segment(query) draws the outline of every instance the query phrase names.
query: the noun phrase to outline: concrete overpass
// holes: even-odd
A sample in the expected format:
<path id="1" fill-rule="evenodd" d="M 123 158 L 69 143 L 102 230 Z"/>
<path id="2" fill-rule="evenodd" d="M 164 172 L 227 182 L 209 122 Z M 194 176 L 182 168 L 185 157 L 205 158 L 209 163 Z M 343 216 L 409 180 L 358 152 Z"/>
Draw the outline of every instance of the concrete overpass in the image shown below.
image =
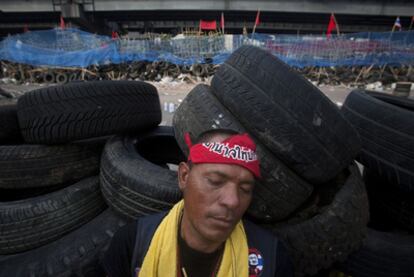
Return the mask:
<path id="1" fill-rule="evenodd" d="M 259 9 L 270 12 L 289 12 L 312 13 L 334 13 L 348 14 L 394 16 L 412 16 L 414 13 L 414 1 L 402 0 L 391 1 L 383 0 L 361 0 L 357 1 L 353 0 L 338 0 L 334 1 L 326 0 L 221 0 L 200 1 L 200 0 L 140 0 L 96 0 L 87 2 L 94 2 L 95 11 L 126 11 L 137 10 L 141 11 L 158 10 L 212 10 L 229 11 L 233 10 L 242 11 L 255 11 Z M 58 3 L 60 0 L 0 0 L 0 9 L 4 12 L 49 12 L 54 10 L 52 2 Z M 92 5 L 85 5 L 85 11 L 92 11 Z M 74 1 L 72 2 L 82 2 L 82 0 Z M 64 0 L 60 2 L 68 2 Z"/>
<path id="2" fill-rule="evenodd" d="M 394 1 L 380 0 L 375 1 L 369 0 L 334 0 L 232 0 L 191 1 L 155 0 L 16 0 L 0 0 L 0 37 L 10 33 L 21 32 L 26 25 L 32 30 L 52 28 L 57 26 L 61 12 L 66 22 L 70 22 L 88 31 L 102 33 L 107 33 L 113 30 L 139 32 L 147 31 L 158 32 L 178 32 L 186 28 L 197 28 L 200 19 L 213 20 L 219 20 L 221 12 L 225 13 L 226 31 L 239 34 L 244 26 L 251 29 L 257 10 L 261 9 L 261 24 L 256 31 L 271 33 L 320 33 L 325 31 L 331 11 L 335 13 L 342 32 L 383 31 L 387 31 L 391 29 L 396 16 L 400 16 L 404 29 L 408 26 L 414 13 L 414 1 L 398 0 Z"/>

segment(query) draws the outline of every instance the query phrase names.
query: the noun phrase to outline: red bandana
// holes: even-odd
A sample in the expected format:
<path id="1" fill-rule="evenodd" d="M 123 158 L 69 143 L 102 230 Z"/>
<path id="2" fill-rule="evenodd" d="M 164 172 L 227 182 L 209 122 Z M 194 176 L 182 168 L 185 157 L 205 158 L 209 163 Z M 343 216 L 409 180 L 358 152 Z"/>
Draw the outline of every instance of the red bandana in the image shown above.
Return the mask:
<path id="1" fill-rule="evenodd" d="M 192 145 L 190 137 L 187 132 L 185 135 L 185 140 L 190 150 L 188 160 L 195 164 L 200 163 L 213 163 L 234 164 L 239 165 L 249 170 L 257 178 L 261 178 L 260 171 L 259 162 L 255 153 L 256 145 L 247 133 L 238 135 L 234 135 L 221 142 L 209 142 Z"/>

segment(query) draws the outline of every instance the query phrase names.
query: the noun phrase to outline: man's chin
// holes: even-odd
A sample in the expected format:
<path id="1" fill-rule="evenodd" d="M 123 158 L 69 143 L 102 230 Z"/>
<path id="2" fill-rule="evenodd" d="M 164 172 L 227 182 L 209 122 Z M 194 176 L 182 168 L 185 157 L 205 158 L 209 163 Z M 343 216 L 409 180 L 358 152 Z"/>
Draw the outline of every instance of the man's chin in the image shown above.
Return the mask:
<path id="1" fill-rule="evenodd" d="M 231 234 L 234 228 L 234 226 L 214 225 L 212 225 L 206 230 L 205 235 L 208 240 L 216 242 L 223 242 L 227 240 L 227 239 Z"/>

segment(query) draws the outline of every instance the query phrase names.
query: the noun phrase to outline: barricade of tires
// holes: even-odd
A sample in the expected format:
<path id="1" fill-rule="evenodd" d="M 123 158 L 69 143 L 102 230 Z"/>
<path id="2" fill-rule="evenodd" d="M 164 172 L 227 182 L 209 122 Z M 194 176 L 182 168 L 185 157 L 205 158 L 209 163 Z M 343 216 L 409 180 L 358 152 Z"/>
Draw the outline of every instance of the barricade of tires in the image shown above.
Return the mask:
<path id="1" fill-rule="evenodd" d="M 212 60 L 207 57 L 203 63 L 188 65 L 179 65 L 164 61 L 156 61 L 152 62 L 143 60 L 119 64 L 92 65 L 85 68 L 54 68 L 36 67 L 31 65 L 14 63 L 7 61 L 0 61 L 0 78 L 8 78 L 13 82 L 19 84 L 28 82 L 35 83 L 52 84 L 50 83 L 63 84 L 68 82 L 79 81 L 108 80 L 125 80 L 158 81 L 165 77 L 169 77 L 174 80 L 185 80 L 198 79 L 204 81 L 216 72 L 218 65 L 211 64 Z M 350 85 L 356 87 L 364 87 L 369 84 L 387 87 L 391 86 L 394 82 L 414 82 L 414 72 L 411 65 L 388 65 L 384 66 L 380 65 L 362 66 L 355 65 L 353 66 L 317 67 L 313 66 L 301 67 L 295 67 L 294 70 L 317 85 Z"/>
<path id="2" fill-rule="evenodd" d="M 342 271 L 353 276 L 385 276 L 389 277 L 398 276 L 414 276 L 414 270 L 414 199 L 414 100 L 375 92 L 360 90 L 354 90 L 347 98 L 342 108 L 343 114 L 355 128 L 358 132 L 362 142 L 362 150 L 356 159 L 364 165 L 364 178 L 367 188 L 369 200 L 371 217 L 367 236 L 360 250 L 352 254 L 344 264 L 340 267 Z"/>
<path id="3" fill-rule="evenodd" d="M 179 79 L 185 79 L 189 77 L 196 79 L 198 78 L 203 81 L 214 74 L 218 66 L 213 64 L 207 60 L 206 63 L 202 63 L 190 65 L 179 65 L 163 61 L 156 61 L 152 62 L 146 61 L 138 61 L 129 63 L 101 65 L 92 65 L 85 68 L 52 68 L 36 67 L 29 65 L 19 64 L 3 61 L 0 64 L 0 70 L 4 67 L 4 77 L 11 78 L 14 82 L 19 84 L 28 82 L 32 83 L 49 84 L 56 84 L 61 85 L 76 81 L 118 80 L 155 81 L 161 81 L 162 78 L 169 77 L 174 80 Z"/>
<path id="4" fill-rule="evenodd" d="M 257 151 L 261 161 L 261 170 L 263 177 L 256 185 L 252 204 L 248 210 L 249 217 L 275 233 L 285 242 L 293 259 L 297 276 L 314 275 L 324 268 L 329 268 L 336 262 L 345 261 L 348 255 L 359 248 L 366 233 L 369 214 L 366 190 L 360 173 L 353 161 L 360 150 L 360 140 L 357 133 L 352 126 L 343 116 L 338 108 L 313 85 L 271 54 L 255 47 L 245 46 L 235 51 L 231 56 L 218 70 L 212 79 L 211 86 L 199 85 L 190 92 L 174 114 L 173 123 L 177 140 L 183 151 L 188 152 L 183 136 L 184 132 L 190 132 L 193 140 L 201 133 L 212 128 L 221 128 L 250 133 L 257 145 Z"/>
<path id="5" fill-rule="evenodd" d="M 4 224 L 1 245 L 0 268 L 5 268 L 5 273 L 16 272 L 22 277 L 29 272 L 34 276 L 68 275 L 83 276 L 99 269 L 98 259 L 113 233 L 122 222 L 144 215 L 170 209 L 181 197 L 173 165 L 185 160 L 187 150 L 182 134 L 189 132 L 193 140 L 201 133 L 212 128 L 221 128 L 250 133 L 257 145 L 263 177 L 256 186 L 252 203 L 248 210 L 248 217 L 278 235 L 286 244 L 293 259 L 297 276 L 313 275 L 337 262 L 344 262 L 349 254 L 359 249 L 367 231 L 368 213 L 367 193 L 360 173 L 353 160 L 360 151 L 359 135 L 334 104 L 309 82 L 271 54 L 256 47 L 246 46 L 237 50 L 217 71 L 210 86 L 198 85 L 186 97 L 174 115 L 173 127 L 157 126 L 161 120 L 159 99 L 154 86 L 140 82 L 97 82 L 77 83 L 47 88 L 27 93 L 19 99 L 16 112 L 22 140 L 33 145 L 3 146 L 18 149 L 22 147 L 38 147 L 48 154 L 36 149 L 22 150 L 5 150 L 4 168 L 14 174 L 12 179 L 7 172 L 0 173 L 0 182 L 9 193 L 3 202 L 5 211 L 0 213 L 0 224 Z M 29 190 L 12 199 L 20 183 Z M 81 151 L 96 151 L 95 166 L 89 161 L 93 155 Z M 32 162 L 24 174 L 21 163 L 27 163 Z M 20 199 L 24 195 L 32 196 L 32 189 L 39 196 Z M 111 209 L 102 213 L 107 204 Z M 104 136 L 116 134 L 108 139 Z M 19 271 L 14 269 L 19 264 Z"/>
<path id="6" fill-rule="evenodd" d="M 117 189 L 106 184 L 105 189 L 101 189 L 100 173 L 101 155 L 111 149 L 113 138 L 108 143 L 108 148 L 104 148 L 110 135 L 132 133 L 143 134 L 149 129 L 156 127 L 161 122 L 161 115 L 159 97 L 155 87 L 144 82 L 104 82 L 71 83 L 66 85 L 44 88 L 26 93 L 15 102 L 10 101 L 0 106 L 1 121 L 0 144 L 0 276 L 103 276 L 100 260 L 113 235 L 128 219 L 108 208 L 106 200 L 110 199 L 106 190 L 109 186 L 111 194 Z M 151 207 L 160 210 L 172 206 L 164 199 L 159 200 L 155 198 Z M 131 137 L 129 148 L 149 143 L 142 137 L 144 142 L 138 143 Z M 103 161 L 104 166 L 112 165 L 112 157 Z M 174 190 L 173 200 L 179 199 L 178 188 Z M 165 135 L 167 139 L 174 138 L 167 130 Z M 147 191 L 143 191 L 141 197 L 146 197 Z M 111 170 L 111 179 L 115 176 Z M 144 210 L 148 213 L 154 210 Z"/>

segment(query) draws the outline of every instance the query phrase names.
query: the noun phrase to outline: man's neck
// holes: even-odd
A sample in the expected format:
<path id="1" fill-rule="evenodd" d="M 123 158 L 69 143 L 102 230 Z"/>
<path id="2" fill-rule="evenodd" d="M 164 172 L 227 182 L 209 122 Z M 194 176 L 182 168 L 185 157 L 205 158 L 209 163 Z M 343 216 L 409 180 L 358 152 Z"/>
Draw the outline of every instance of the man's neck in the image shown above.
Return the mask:
<path id="1" fill-rule="evenodd" d="M 181 236 L 188 246 L 195 250 L 205 253 L 212 253 L 221 247 L 220 246 L 224 243 L 220 242 L 216 242 L 207 240 L 201 237 L 201 236 L 196 230 L 192 224 L 188 221 L 185 215 L 186 214 L 183 214 L 181 222 L 180 231 Z"/>

